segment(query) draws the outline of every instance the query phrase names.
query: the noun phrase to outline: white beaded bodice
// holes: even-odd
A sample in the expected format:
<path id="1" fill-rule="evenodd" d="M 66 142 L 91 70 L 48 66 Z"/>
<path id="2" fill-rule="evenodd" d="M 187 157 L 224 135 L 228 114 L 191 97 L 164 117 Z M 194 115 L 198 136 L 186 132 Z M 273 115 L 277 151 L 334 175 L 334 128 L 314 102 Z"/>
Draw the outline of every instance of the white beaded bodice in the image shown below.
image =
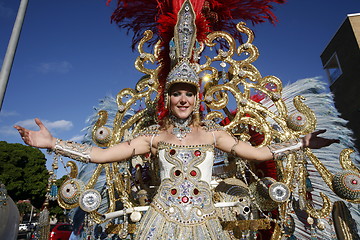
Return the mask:
<path id="1" fill-rule="evenodd" d="M 152 204 L 155 208 L 163 213 L 168 220 L 185 224 L 197 224 L 215 216 L 215 208 L 213 204 L 210 186 L 211 176 L 213 164 L 214 146 L 212 145 L 181 146 L 162 142 L 159 142 L 158 149 L 160 170 L 161 184 Z"/>

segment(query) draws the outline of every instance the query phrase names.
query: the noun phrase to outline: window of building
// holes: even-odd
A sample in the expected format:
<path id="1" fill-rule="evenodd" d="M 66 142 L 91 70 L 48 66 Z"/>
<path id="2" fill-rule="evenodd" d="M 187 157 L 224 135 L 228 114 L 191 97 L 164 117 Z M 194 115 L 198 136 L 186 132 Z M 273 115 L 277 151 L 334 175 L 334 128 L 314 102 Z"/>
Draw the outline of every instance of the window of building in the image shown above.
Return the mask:
<path id="1" fill-rule="evenodd" d="M 342 73 L 341 67 L 336 53 L 335 52 L 326 64 L 325 64 L 324 68 L 327 74 L 330 84 L 334 83 L 337 79 Z"/>

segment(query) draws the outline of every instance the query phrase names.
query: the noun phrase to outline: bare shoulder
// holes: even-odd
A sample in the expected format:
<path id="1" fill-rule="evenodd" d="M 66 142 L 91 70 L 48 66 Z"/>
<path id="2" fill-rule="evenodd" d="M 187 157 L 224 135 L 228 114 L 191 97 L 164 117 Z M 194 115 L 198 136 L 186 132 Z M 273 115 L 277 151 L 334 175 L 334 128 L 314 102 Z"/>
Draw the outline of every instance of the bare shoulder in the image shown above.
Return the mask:
<path id="1" fill-rule="evenodd" d="M 231 143 L 233 139 L 233 138 L 225 129 L 224 127 L 211 120 L 204 120 L 206 121 L 202 121 L 201 124 L 202 129 L 206 135 L 210 134 L 215 138 L 214 140 L 217 147 L 218 147 L 224 144 L 228 144 L 230 139 Z"/>
<path id="2" fill-rule="evenodd" d="M 157 123 L 156 125 L 152 125 L 148 127 L 144 128 L 136 135 L 134 136 L 137 137 L 133 140 L 138 140 L 139 142 L 146 143 L 152 153 L 156 153 L 158 145 L 158 143 L 162 141 L 166 141 L 166 130 L 162 129 Z"/>

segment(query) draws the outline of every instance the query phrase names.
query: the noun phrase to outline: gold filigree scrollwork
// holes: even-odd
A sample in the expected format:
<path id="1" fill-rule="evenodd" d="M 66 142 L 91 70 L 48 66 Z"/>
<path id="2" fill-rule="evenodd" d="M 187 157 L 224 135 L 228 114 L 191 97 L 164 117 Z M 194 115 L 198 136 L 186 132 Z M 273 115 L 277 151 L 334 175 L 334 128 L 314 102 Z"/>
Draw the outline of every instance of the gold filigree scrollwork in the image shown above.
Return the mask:
<path id="1" fill-rule="evenodd" d="M 113 174 L 110 167 L 111 164 L 106 164 L 102 165 L 99 165 L 94 172 L 94 173 L 90 180 L 86 186 L 86 189 L 92 189 L 94 186 L 100 174 L 104 167 L 105 172 L 107 188 L 107 193 L 109 201 L 109 206 L 106 212 L 107 213 L 115 211 L 115 204 L 116 200 L 115 195 L 115 188 L 112 180 Z M 92 218 L 95 222 L 99 224 L 103 222 L 104 222 L 101 217 L 104 213 L 100 214 L 98 211 L 94 211 L 90 213 L 90 214 Z"/>
<path id="2" fill-rule="evenodd" d="M 282 237 L 282 230 L 279 224 L 276 223 L 275 226 L 273 233 L 271 237 L 271 240 L 280 240 Z"/>
<path id="3" fill-rule="evenodd" d="M 238 23 L 237 30 L 247 35 L 247 41 L 236 49 L 236 42 L 230 34 L 223 32 L 214 32 L 208 35 L 208 40 L 204 43 L 211 48 L 216 45 L 215 40 L 222 39 L 228 44 L 228 51 L 219 50 L 217 55 L 212 58 L 207 57 L 207 62 L 199 67 L 204 70 L 211 70 L 211 75 L 212 83 L 207 83 L 205 87 L 205 103 L 209 110 L 206 119 L 212 119 L 216 118 L 223 119 L 228 116 L 231 121 L 225 128 L 229 130 L 239 128 L 239 124 L 247 124 L 257 129 L 263 133 L 265 138 L 263 142 L 260 146 L 271 143 L 274 138 L 284 141 L 289 139 L 294 138 L 294 134 L 287 128 L 286 123 L 287 109 L 284 102 L 281 98 L 282 85 L 281 80 L 274 76 L 267 76 L 263 78 L 257 69 L 251 63 L 256 60 L 259 54 L 258 50 L 252 43 L 254 38 L 253 33 L 244 23 Z M 266 95 L 276 108 L 276 112 L 270 111 L 260 103 L 251 100 L 251 96 L 254 90 Z M 227 76 L 228 80 L 222 84 L 219 84 L 219 77 L 221 74 L 210 66 L 216 61 L 220 61 L 229 65 Z M 236 103 L 236 111 L 234 116 L 229 116 L 227 107 L 229 103 L 229 94 L 231 94 Z M 269 119 L 271 119 L 280 127 L 281 131 L 272 129 Z M 239 60 L 233 59 L 235 53 L 238 55 L 246 54 L 245 59 Z M 276 86 L 270 89 L 268 85 Z M 220 113 L 222 109 L 226 114 Z"/>
<path id="4" fill-rule="evenodd" d="M 135 62 L 135 66 L 137 70 L 152 77 L 154 77 L 153 75 L 156 71 L 155 72 L 154 69 L 145 68 L 144 63 L 150 62 L 153 64 L 155 63 L 157 59 L 158 49 L 158 44 L 156 45 L 155 52 L 154 54 L 148 53 L 145 52 L 143 48 L 144 44 L 148 41 L 153 37 L 153 32 L 150 30 L 148 30 L 144 32 L 144 36 L 139 43 L 138 48 L 137 48 L 140 55 L 137 58 Z"/>
<path id="5" fill-rule="evenodd" d="M 332 191 L 333 189 L 332 185 L 333 175 L 320 161 L 312 152 L 309 148 L 305 148 L 304 151 L 304 152 L 309 159 L 310 159 L 312 163 L 320 174 L 325 182 L 329 187 Z"/>
<path id="6" fill-rule="evenodd" d="M 259 71 L 252 64 L 259 56 L 259 51 L 253 43 L 254 34 L 243 22 L 236 25 L 238 31 L 246 36 L 246 41 L 238 46 L 236 40 L 229 34 L 225 32 L 213 32 L 209 34 L 204 44 L 200 43 L 201 48 L 196 50 L 196 57 L 205 50 L 204 45 L 208 47 L 215 47 L 220 41 L 227 46 L 227 50 L 219 49 L 214 58 L 206 56 L 203 64 L 197 63 L 197 74 L 207 74 L 210 79 L 204 86 L 204 101 L 206 105 L 206 111 L 205 119 L 220 121 L 229 117 L 230 123 L 224 127 L 240 139 L 245 140 L 250 138 L 249 128 L 253 128 L 263 135 L 263 141 L 257 146 L 262 146 L 277 142 L 297 138 L 314 130 L 316 126 L 316 118 L 314 114 L 303 102 L 304 98 L 300 96 L 294 98 L 293 103 L 297 111 L 306 117 L 306 126 L 302 128 L 291 128 L 287 120 L 289 113 L 281 94 L 283 89 L 281 80 L 274 76 L 268 76 L 262 77 Z M 126 88 L 118 93 L 116 99 L 118 110 L 112 128 L 111 140 L 105 143 L 97 142 L 100 147 L 109 147 L 126 140 L 128 133 L 133 136 L 140 131 L 147 124 L 145 117 L 149 115 L 146 109 L 132 111 L 137 102 L 142 101 L 149 105 L 155 106 L 157 102 L 159 84 L 157 78 L 160 67 L 158 63 L 160 48 L 160 41 L 155 45 L 152 53 L 145 52 L 144 46 L 154 35 L 149 29 L 144 35 L 137 48 L 140 55 L 135 62 L 136 69 L 144 74 L 134 89 Z M 320 209 L 315 209 L 310 202 L 306 202 L 306 181 L 307 171 L 305 165 L 305 159 L 297 154 L 290 154 L 284 162 L 277 161 L 278 180 L 287 185 L 292 192 L 298 187 L 299 191 L 299 197 L 305 201 L 303 205 L 309 215 L 315 218 L 323 218 L 329 215 L 332 207 L 329 198 L 322 193 L 323 205 Z M 105 170 L 109 206 L 106 213 L 115 211 L 115 205 L 119 200 L 125 208 L 132 208 L 135 204 L 130 197 L 129 173 L 119 173 L 123 163 L 98 165 L 90 181 L 86 184 L 86 189 L 93 188 L 101 172 Z M 333 176 L 308 148 L 303 152 L 316 168 L 327 185 L 333 190 L 332 184 Z M 351 161 L 349 157 L 351 150 L 344 150 L 340 157 L 340 163 L 345 170 L 352 170 L 360 173 Z M 93 134 L 99 129 L 107 124 L 107 111 L 100 111 L 98 120 L 93 130 Z M 280 240 L 283 234 L 280 224 L 276 223 L 272 240 Z M 280 219 L 284 219 L 287 211 L 287 202 L 279 204 Z M 94 211 L 89 214 L 97 223 L 103 222 L 100 212 Z M 263 100 L 257 101 L 252 98 L 256 93 L 264 97 Z M 231 104 L 237 109 L 233 113 L 229 109 Z M 220 62 L 221 70 L 214 66 Z M 128 114 L 129 118 L 124 122 L 124 117 Z M 359 199 L 348 201 L 359 203 Z M 298 185 L 293 184 L 296 176 Z M 272 105 L 271 109 L 266 106 Z"/>
<path id="7" fill-rule="evenodd" d="M 133 205 L 130 201 L 130 197 L 129 195 L 130 189 L 129 174 L 119 175 L 121 174 L 117 174 L 113 176 L 114 182 L 116 186 L 116 189 L 120 192 L 122 192 L 122 196 L 121 196 L 124 201 L 123 200 L 124 206 L 125 208 L 129 208 L 133 207 Z M 113 170 L 115 173 L 119 172 L 119 163 L 113 163 Z"/>
<path id="8" fill-rule="evenodd" d="M 309 148 L 304 148 L 304 152 L 311 161 L 322 177 L 325 182 L 330 188 L 333 192 L 332 182 L 333 176 L 330 172 L 319 160 L 311 151 Z M 320 195 L 323 201 L 323 205 L 321 209 L 315 209 L 310 203 L 306 203 L 306 210 L 310 216 L 314 217 L 315 218 L 323 218 L 327 216 L 331 213 L 332 208 L 330 199 L 324 194 L 320 192 Z M 301 176 L 302 180 L 302 185 L 305 186 L 305 177 L 306 179 L 305 173 L 306 169 L 303 165 L 300 171 L 302 172 Z M 305 192 L 305 191 L 302 192 L 298 194 L 302 194 L 303 198 L 306 199 Z"/>
<path id="9" fill-rule="evenodd" d="M 102 110 L 98 112 L 99 117 L 93 128 L 92 133 L 92 139 L 98 146 L 103 147 L 107 147 L 109 146 L 109 142 L 112 137 L 112 131 L 108 128 L 105 127 L 106 124 L 108 119 L 108 115 L 107 111 L 103 110 Z M 108 136 L 103 136 L 106 134 Z"/>
<path id="10" fill-rule="evenodd" d="M 123 121 L 125 116 L 135 107 L 137 102 L 142 101 L 149 105 L 155 105 L 158 97 L 157 92 L 158 87 L 157 74 L 159 67 L 152 69 L 144 66 L 149 63 L 155 64 L 157 60 L 159 51 L 159 41 L 154 48 L 154 54 L 146 53 L 143 48 L 144 44 L 151 39 L 153 35 L 151 31 L 146 31 L 143 38 L 138 46 L 138 50 L 140 55 L 135 62 L 136 69 L 145 74 L 138 82 L 134 89 L 126 88 L 122 90 L 117 94 L 116 101 L 118 106 L 118 110 L 116 114 L 112 128 L 111 140 L 107 143 L 103 144 L 96 142 L 100 147 L 110 147 L 125 140 L 126 133 L 131 129 L 131 134 L 134 135 L 142 128 L 145 123 L 144 117 L 147 113 L 147 109 L 143 109 L 131 112 L 129 119 Z M 126 209 L 133 207 L 129 194 L 130 190 L 129 177 L 127 173 L 120 173 L 120 163 L 106 164 L 98 165 L 93 175 L 87 184 L 86 189 L 93 188 L 99 177 L 101 172 L 105 171 L 107 190 L 107 194 L 109 205 L 105 213 L 101 213 L 94 211 L 90 213 L 90 217 L 97 223 L 103 223 L 102 215 L 108 213 L 115 212 L 116 202 L 120 201 Z M 99 118 L 93 129 L 93 136 L 99 128 L 104 127 L 107 122 L 107 111 L 98 111 Z"/>
<path id="11" fill-rule="evenodd" d="M 297 163 L 296 155 L 294 154 L 290 154 L 287 156 L 286 163 L 286 167 L 284 170 L 282 162 L 277 162 L 281 170 L 282 176 L 282 182 L 284 182 L 288 187 L 289 185 L 290 190 L 294 190 L 293 189 L 291 182 L 293 181 L 293 179 L 295 172 L 294 170 Z"/>
<path id="12" fill-rule="evenodd" d="M 332 205 L 330 199 L 324 193 L 320 192 L 320 195 L 323 201 L 323 205 L 321 209 L 315 209 L 311 203 L 307 202 L 306 205 L 306 210 L 308 214 L 314 218 L 318 218 L 319 219 L 327 217 L 331 213 L 332 207 Z"/>
<path id="13" fill-rule="evenodd" d="M 79 206 L 79 203 L 78 202 L 73 204 L 68 204 L 63 201 L 64 200 L 59 197 L 57 200 L 58 203 L 61 208 L 66 209 L 72 209 Z"/>
<path id="14" fill-rule="evenodd" d="M 224 60 L 225 61 L 229 61 L 229 63 L 236 61 L 231 58 L 234 54 L 236 49 L 236 43 L 234 38 L 229 34 L 225 32 L 220 31 L 216 31 L 216 32 L 209 33 L 205 42 L 205 45 L 209 47 L 215 47 L 217 43 L 214 42 L 214 40 L 221 38 L 225 40 L 228 44 L 228 51 L 220 50 L 218 51 L 218 55 L 211 59 L 207 58 L 208 61 L 205 64 L 200 66 L 206 67 L 210 65 L 209 63 L 211 63 L 215 61 L 220 61 Z"/>
<path id="15" fill-rule="evenodd" d="M 75 162 L 71 161 L 68 161 L 66 165 L 68 167 L 70 167 L 70 171 L 69 176 L 71 178 L 76 178 L 78 174 L 78 168 Z"/>
<path id="16" fill-rule="evenodd" d="M 294 133 L 297 137 L 300 135 L 305 135 L 314 131 L 316 127 L 317 121 L 316 122 L 316 117 L 314 113 L 308 106 L 303 103 L 303 100 L 305 100 L 305 98 L 301 96 L 297 96 L 293 99 L 293 103 L 296 109 L 306 117 L 306 119 L 307 123 L 305 128 L 297 133 L 295 131 Z"/>
<path id="17" fill-rule="evenodd" d="M 340 154 L 340 163 L 343 169 L 345 170 L 349 170 L 356 171 L 358 173 L 360 173 L 360 171 L 353 163 L 350 157 L 351 154 L 355 152 L 354 151 L 353 149 L 343 149 L 341 153 Z"/>

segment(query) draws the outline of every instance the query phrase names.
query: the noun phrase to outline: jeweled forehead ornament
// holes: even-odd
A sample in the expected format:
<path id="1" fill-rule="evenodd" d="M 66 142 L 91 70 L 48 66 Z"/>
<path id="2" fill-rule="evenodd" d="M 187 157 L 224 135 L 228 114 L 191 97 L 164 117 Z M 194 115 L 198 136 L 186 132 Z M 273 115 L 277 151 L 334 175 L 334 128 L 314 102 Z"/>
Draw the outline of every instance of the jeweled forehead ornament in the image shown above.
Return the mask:
<path id="1" fill-rule="evenodd" d="M 168 75 L 165 86 L 167 92 L 173 83 L 187 83 L 195 86 L 198 92 L 199 90 L 199 78 L 197 73 L 196 64 L 190 62 L 191 56 L 192 56 L 196 40 L 196 29 L 195 20 L 196 16 L 190 1 L 186 0 L 183 4 L 178 14 L 178 19 L 174 29 L 174 37 L 170 43 L 170 57 L 173 63 L 176 63 Z"/>
<path id="2" fill-rule="evenodd" d="M 199 77 L 193 64 L 191 64 L 187 59 L 183 59 L 185 60 L 180 61 L 170 72 L 167 78 L 167 79 L 165 88 L 167 92 L 173 84 L 178 83 L 187 83 L 192 85 L 196 87 L 197 91 L 199 91 Z"/>
<path id="3" fill-rule="evenodd" d="M 170 52 L 171 52 L 170 56 L 173 60 L 186 59 L 190 59 L 192 55 L 196 38 L 196 30 L 197 32 L 195 21 L 196 15 L 193 9 L 191 2 L 187 0 L 183 4 L 178 14 L 178 19 L 174 31 L 174 39 L 170 43 Z"/>

